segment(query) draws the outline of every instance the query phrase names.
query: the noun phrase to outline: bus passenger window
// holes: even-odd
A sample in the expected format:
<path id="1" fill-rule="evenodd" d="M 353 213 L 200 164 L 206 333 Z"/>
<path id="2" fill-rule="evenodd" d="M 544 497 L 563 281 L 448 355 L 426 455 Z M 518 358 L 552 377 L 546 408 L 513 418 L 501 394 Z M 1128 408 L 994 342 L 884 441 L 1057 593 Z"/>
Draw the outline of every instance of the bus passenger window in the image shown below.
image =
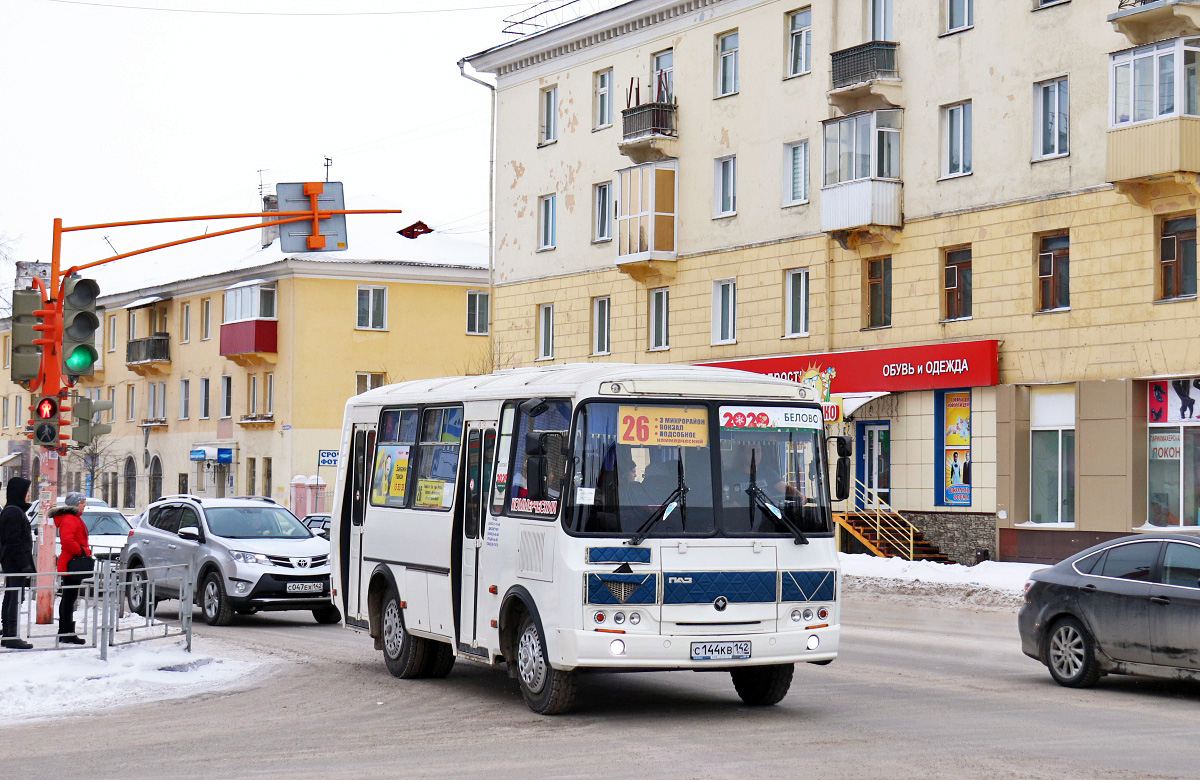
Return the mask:
<path id="1" fill-rule="evenodd" d="M 508 479 L 511 456 L 511 446 L 516 408 L 514 403 L 510 402 L 505 404 L 502 412 L 500 424 L 500 433 L 492 501 L 492 514 L 500 514 L 504 511 L 507 495 Z"/>
<path id="2" fill-rule="evenodd" d="M 570 403 L 566 400 L 546 400 L 546 410 L 534 416 L 520 412 L 517 429 L 515 473 L 511 475 L 512 493 L 511 510 L 517 513 L 534 515 L 549 519 L 557 515 L 566 473 L 568 427 L 570 418 Z"/>
<path id="3" fill-rule="evenodd" d="M 417 477 L 413 507 L 431 509 L 449 509 L 453 502 L 463 424 L 463 412 L 461 408 L 425 409 L 418 448 Z"/>
<path id="4" fill-rule="evenodd" d="M 407 502 L 408 487 L 411 483 L 409 476 L 414 448 L 416 444 L 417 410 L 387 410 L 382 415 L 370 487 L 370 498 L 372 506 L 404 507 Z"/>

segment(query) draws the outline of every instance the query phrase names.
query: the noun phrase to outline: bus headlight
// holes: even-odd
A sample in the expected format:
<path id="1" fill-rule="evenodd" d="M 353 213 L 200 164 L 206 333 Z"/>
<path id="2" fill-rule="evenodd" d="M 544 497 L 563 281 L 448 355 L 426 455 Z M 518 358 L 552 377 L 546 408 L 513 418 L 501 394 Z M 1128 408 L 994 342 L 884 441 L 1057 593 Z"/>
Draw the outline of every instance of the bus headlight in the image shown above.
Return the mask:
<path id="1" fill-rule="evenodd" d="M 811 651 L 816 650 L 819 646 L 820 641 L 818 635 L 810 635 L 807 641 L 807 649 Z"/>
<path id="2" fill-rule="evenodd" d="M 614 623 L 620 625 L 624 623 L 626 618 L 625 614 L 622 612 L 616 612 L 613 617 Z"/>
<path id="3" fill-rule="evenodd" d="M 811 622 L 813 619 L 813 610 L 806 608 L 803 613 L 803 618 L 805 622 Z"/>
<path id="4" fill-rule="evenodd" d="M 637 625 L 640 623 L 641 619 L 640 613 L 635 611 L 630 613 L 629 618 L 629 623 L 632 625 Z"/>
<path id="5" fill-rule="evenodd" d="M 801 610 L 797 609 L 793 609 L 790 614 L 790 619 L 794 622 L 800 622 L 802 618 Z"/>

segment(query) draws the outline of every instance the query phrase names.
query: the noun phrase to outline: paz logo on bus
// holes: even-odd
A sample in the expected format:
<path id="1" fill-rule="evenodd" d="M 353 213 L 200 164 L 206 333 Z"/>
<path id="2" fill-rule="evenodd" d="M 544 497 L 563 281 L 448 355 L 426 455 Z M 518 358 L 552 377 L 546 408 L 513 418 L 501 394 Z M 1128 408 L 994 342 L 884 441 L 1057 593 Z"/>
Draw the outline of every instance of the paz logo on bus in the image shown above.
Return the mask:
<path id="1" fill-rule="evenodd" d="M 692 584 L 692 577 L 676 577 L 672 576 L 668 578 L 668 583 L 673 584 Z"/>

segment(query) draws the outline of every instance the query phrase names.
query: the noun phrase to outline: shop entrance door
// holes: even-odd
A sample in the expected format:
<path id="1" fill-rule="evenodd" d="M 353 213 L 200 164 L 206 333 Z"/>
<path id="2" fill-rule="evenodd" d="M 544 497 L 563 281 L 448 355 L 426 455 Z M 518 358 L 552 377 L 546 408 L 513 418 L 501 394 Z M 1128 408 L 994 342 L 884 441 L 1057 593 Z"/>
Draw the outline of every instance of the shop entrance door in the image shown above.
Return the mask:
<path id="1" fill-rule="evenodd" d="M 863 453 L 864 462 L 863 467 L 864 483 L 867 489 L 866 503 L 868 507 L 874 508 L 884 504 L 890 504 L 890 426 L 886 423 L 881 424 L 869 424 L 864 426 L 863 437 L 864 444 Z"/>

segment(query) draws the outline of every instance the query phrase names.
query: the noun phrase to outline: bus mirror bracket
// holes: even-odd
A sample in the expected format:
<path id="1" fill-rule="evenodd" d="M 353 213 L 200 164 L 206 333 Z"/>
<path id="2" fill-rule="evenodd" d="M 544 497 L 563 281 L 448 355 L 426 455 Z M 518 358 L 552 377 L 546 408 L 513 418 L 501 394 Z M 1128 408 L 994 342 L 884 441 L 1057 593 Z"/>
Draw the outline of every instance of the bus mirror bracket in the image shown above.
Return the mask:
<path id="1" fill-rule="evenodd" d="M 518 406 L 522 414 L 531 418 L 536 418 L 548 410 L 549 405 L 544 398 L 539 397 L 526 400 Z"/>

